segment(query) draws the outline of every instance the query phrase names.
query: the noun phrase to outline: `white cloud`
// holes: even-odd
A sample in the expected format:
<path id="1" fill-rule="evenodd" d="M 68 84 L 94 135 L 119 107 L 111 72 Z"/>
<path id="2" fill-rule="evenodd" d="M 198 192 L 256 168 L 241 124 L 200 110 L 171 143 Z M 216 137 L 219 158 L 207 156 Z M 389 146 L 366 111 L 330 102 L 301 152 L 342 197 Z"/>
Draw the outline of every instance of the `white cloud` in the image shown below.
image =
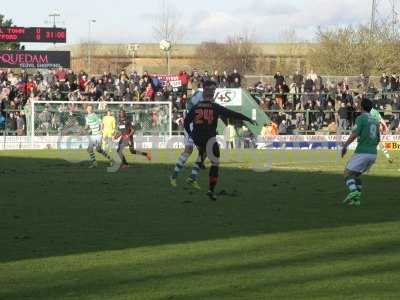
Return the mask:
<path id="1" fill-rule="evenodd" d="M 310 39 L 318 26 L 326 27 L 338 25 L 365 23 L 369 22 L 371 1 L 363 0 L 242 0 L 203 0 L 199 1 L 167 0 L 177 13 L 181 24 L 185 27 L 185 35 L 184 40 L 188 42 L 199 42 L 203 40 L 213 40 L 224 41 L 227 36 L 235 34 L 247 29 L 254 30 L 260 41 L 270 41 L 279 40 L 281 32 L 290 29 L 294 29 L 302 35 L 304 39 Z M 93 39 L 104 42 L 154 41 L 153 28 L 158 8 L 160 4 L 160 0 L 148 0 L 145 5 L 139 5 L 137 1 L 117 0 L 110 1 L 104 0 L 97 0 L 95 6 L 91 2 L 73 1 L 58 3 L 58 7 L 63 13 L 62 20 L 65 20 L 68 31 L 68 41 L 77 42 L 87 39 L 88 18 L 96 18 L 98 21 L 92 30 Z M 14 19 L 18 25 L 33 26 L 41 26 L 47 18 L 47 13 L 54 5 L 54 0 L 41 0 L 41 6 L 33 6 L 28 10 L 21 10 L 18 2 L 11 2 L 5 8 L 3 13 L 8 17 Z"/>
<path id="2" fill-rule="evenodd" d="M 232 26 L 236 21 L 234 16 L 224 12 L 210 12 L 204 19 L 200 20 L 196 27 L 198 27 L 195 29 L 202 31 L 212 33 L 216 31 L 225 30 Z"/>
<path id="3" fill-rule="evenodd" d="M 359 0 L 337 0 L 333 1 L 327 0 L 293 0 L 279 1 L 258 0 L 244 4 L 242 2 L 235 5 L 233 1 L 225 10 L 203 12 L 197 15 L 197 19 L 187 31 L 192 41 L 209 40 L 223 40 L 228 36 L 244 30 L 244 28 L 255 30 L 257 37 L 262 41 L 274 41 L 280 39 L 280 34 L 284 31 L 295 29 L 301 36 L 301 40 L 309 40 L 313 38 L 315 32 L 319 26 L 324 27 L 351 25 L 368 22 L 370 13 L 370 5 L 366 3 L 362 4 Z"/>

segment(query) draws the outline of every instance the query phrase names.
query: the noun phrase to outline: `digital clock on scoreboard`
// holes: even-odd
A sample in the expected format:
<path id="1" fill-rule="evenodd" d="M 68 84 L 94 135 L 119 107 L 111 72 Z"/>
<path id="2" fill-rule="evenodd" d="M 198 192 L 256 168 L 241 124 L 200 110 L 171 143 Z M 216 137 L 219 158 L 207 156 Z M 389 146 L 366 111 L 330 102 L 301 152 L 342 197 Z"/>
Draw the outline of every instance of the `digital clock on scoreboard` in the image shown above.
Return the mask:
<path id="1" fill-rule="evenodd" d="M 44 43 L 66 43 L 66 28 L 46 27 L 0 27 L 0 42 L 21 42 Z"/>

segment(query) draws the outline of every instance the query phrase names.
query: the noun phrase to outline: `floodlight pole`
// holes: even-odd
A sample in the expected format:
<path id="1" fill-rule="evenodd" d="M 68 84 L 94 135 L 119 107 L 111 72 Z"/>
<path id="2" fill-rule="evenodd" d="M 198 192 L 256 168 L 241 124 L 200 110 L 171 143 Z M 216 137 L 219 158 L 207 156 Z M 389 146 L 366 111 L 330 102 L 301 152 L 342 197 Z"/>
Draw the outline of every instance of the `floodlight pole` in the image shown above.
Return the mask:
<path id="1" fill-rule="evenodd" d="M 95 19 L 91 19 L 89 20 L 88 21 L 88 44 L 88 69 L 89 77 L 91 74 L 91 37 L 92 23 L 93 25 L 96 21 Z"/>

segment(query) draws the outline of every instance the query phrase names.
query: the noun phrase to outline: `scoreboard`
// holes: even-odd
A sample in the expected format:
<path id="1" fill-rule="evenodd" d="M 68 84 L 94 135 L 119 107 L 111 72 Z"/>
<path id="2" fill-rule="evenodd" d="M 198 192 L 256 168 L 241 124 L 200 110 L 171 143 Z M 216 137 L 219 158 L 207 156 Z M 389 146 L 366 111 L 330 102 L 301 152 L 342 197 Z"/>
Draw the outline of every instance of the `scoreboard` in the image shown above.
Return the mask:
<path id="1" fill-rule="evenodd" d="M 0 27 L 0 42 L 18 42 L 41 43 L 66 43 L 66 28 L 48 27 Z"/>

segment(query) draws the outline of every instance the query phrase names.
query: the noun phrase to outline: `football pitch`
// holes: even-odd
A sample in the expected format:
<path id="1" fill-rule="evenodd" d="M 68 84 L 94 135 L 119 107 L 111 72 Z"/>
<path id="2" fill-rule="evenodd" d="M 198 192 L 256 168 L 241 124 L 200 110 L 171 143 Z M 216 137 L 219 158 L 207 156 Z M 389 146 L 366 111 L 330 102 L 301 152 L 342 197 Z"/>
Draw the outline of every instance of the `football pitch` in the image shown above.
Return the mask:
<path id="1" fill-rule="evenodd" d="M 0 300 L 69 299 L 101 300 L 144 299 L 165 300 L 224 299 L 400 299 L 400 180 L 400 153 L 392 152 L 396 163 L 390 165 L 381 154 L 372 170 L 363 177 L 364 192 L 361 207 L 351 208 L 339 204 L 346 194 L 342 173 L 346 160 L 340 159 L 336 151 L 274 151 L 241 151 L 223 152 L 218 201 L 211 201 L 205 196 L 209 171 L 202 171 L 200 181 L 203 191 L 198 192 L 186 187 L 184 181 L 190 172 L 191 162 L 180 177 L 178 189 L 170 187 L 168 178 L 180 151 L 156 151 L 152 162 L 127 154 L 128 160 L 133 165 L 125 172 L 107 173 L 105 160 L 101 160 L 98 169 L 88 169 L 86 151 L 71 152 L 39 150 L 0 152 Z M 260 171 L 272 161 L 272 169 Z M 255 162 L 259 168 L 253 170 Z"/>

